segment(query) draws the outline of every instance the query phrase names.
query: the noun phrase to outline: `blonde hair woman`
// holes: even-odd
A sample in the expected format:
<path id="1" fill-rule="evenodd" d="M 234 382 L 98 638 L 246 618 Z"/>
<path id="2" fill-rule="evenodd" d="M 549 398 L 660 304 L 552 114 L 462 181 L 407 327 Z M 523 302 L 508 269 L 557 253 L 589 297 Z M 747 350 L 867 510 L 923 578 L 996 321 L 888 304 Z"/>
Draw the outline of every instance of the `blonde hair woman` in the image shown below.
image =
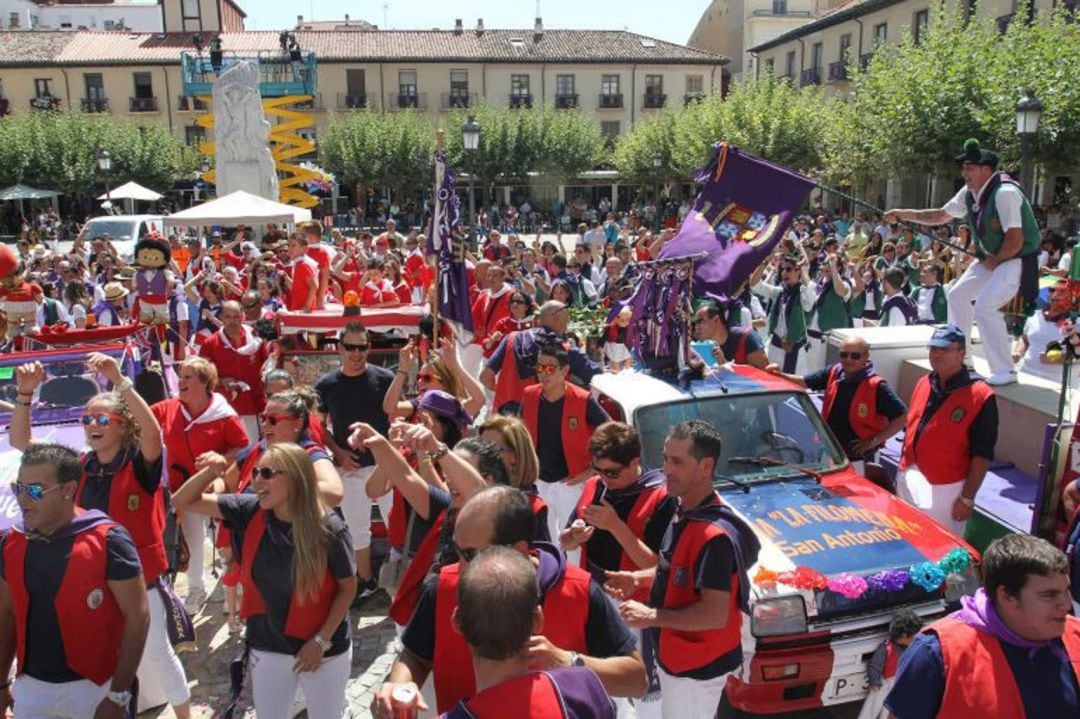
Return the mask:
<path id="1" fill-rule="evenodd" d="M 346 708 L 345 687 L 350 673 L 352 646 L 347 614 L 356 590 L 354 554 L 351 538 L 343 520 L 324 505 L 318 493 L 315 466 L 305 449 L 294 443 L 268 444 L 252 473 L 252 494 L 208 494 L 203 491 L 226 470 L 224 459 L 212 455 L 201 459 L 199 471 L 174 494 L 173 502 L 187 511 L 219 518 L 232 530 L 234 555 L 239 559 L 243 594 L 240 611 L 245 621 L 256 714 L 262 719 L 287 719 L 298 682 L 303 690 L 311 719 L 340 719 Z"/>
<path id="2" fill-rule="evenodd" d="M 479 438 L 490 442 L 499 448 L 501 458 L 508 471 L 511 485 L 523 491 L 528 498 L 536 520 L 536 541 L 551 541 L 548 519 L 549 507 L 538 494 L 536 483 L 539 473 L 539 462 L 530 433 L 520 418 L 503 415 L 495 415 L 479 426 Z"/>

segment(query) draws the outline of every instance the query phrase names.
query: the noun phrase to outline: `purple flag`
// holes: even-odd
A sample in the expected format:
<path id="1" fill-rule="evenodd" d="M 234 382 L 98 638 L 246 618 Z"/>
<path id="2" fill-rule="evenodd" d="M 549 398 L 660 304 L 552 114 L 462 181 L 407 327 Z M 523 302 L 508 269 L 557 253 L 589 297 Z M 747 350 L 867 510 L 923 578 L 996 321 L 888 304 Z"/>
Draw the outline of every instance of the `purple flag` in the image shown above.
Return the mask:
<path id="1" fill-rule="evenodd" d="M 705 184 L 677 234 L 663 246 L 658 259 L 668 259 L 703 253 L 708 255 L 695 263 L 693 293 L 698 296 L 708 295 L 727 300 L 769 255 L 786 232 L 796 211 L 806 199 L 815 182 L 801 175 L 723 143 L 715 143 L 711 163 L 695 173 L 694 179 Z"/>
<path id="2" fill-rule="evenodd" d="M 460 234 L 460 199 L 456 194 L 454 172 L 446 162 L 445 151 L 437 151 L 435 157 L 435 202 L 427 253 L 437 255 L 438 286 L 437 299 L 440 318 L 451 324 L 460 343 L 465 344 L 471 341 L 474 333 L 464 255 L 465 243 Z"/>

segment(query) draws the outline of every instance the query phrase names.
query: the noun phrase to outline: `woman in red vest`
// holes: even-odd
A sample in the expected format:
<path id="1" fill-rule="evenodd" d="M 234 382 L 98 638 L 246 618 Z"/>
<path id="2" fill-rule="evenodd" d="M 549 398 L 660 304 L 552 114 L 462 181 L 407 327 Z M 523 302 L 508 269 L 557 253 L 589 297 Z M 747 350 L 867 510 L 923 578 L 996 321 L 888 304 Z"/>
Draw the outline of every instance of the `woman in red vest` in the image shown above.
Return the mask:
<path id="1" fill-rule="evenodd" d="M 340 516 L 328 510 L 318 495 L 315 467 L 306 449 L 291 443 L 268 445 L 252 474 L 253 494 L 203 494 L 204 490 L 227 469 L 220 457 L 202 459 L 199 472 L 174 495 L 174 502 L 188 511 L 223 519 L 233 533 L 233 545 L 240 562 L 243 593 L 241 612 L 245 620 L 255 711 L 260 718 L 281 719 L 289 718 L 297 683 L 303 689 L 310 718 L 338 719 L 346 710 L 345 686 L 351 669 L 352 644 L 347 614 L 356 590 L 354 553 L 349 532 Z"/>
<path id="2" fill-rule="evenodd" d="M 158 685 L 179 719 L 188 719 L 190 695 L 184 670 L 169 641 L 163 592 L 172 600 L 171 588 L 159 580 L 169 567 L 164 544 L 165 514 L 161 429 L 152 411 L 123 374 L 116 359 L 94 352 L 86 359 L 89 372 L 102 376 L 112 384 L 114 390 L 94 397 L 87 403 L 81 419 L 89 449 L 82 457 L 84 473 L 75 499 L 81 508 L 100 510 L 126 529 L 135 543 L 148 590 L 150 625 L 146 645 L 139 668 L 140 684 Z M 44 370 L 39 362 L 20 366 L 17 371 L 18 398 L 10 429 L 10 443 L 13 448 L 23 450 L 32 442 L 30 409 L 35 392 L 44 379 Z"/>

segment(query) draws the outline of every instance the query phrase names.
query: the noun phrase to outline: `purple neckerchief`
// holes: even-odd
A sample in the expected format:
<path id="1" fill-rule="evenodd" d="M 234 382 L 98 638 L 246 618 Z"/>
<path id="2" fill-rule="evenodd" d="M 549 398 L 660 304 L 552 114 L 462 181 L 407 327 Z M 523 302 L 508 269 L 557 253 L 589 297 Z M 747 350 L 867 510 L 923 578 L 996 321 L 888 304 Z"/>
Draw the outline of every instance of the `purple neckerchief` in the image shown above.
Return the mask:
<path id="1" fill-rule="evenodd" d="M 51 541 L 69 538 L 105 523 L 113 523 L 113 520 L 101 511 L 92 509 L 79 512 L 72 520 L 49 535 L 44 535 L 32 530 L 27 530 L 21 521 L 13 526 L 13 530 L 26 535 L 29 539 Z"/>
<path id="2" fill-rule="evenodd" d="M 984 588 L 979 588 L 974 596 L 965 596 L 961 598 L 961 608 L 950 616 L 977 630 L 995 637 L 1000 641 L 1022 649 L 1028 649 L 1028 660 L 1033 660 L 1035 655 L 1043 649 L 1048 649 L 1062 661 L 1068 662 L 1069 658 L 1064 648 L 1052 640 L 1040 641 L 1033 641 L 1022 638 L 1006 626 L 989 600 Z"/>
<path id="3" fill-rule="evenodd" d="M 601 480 L 605 488 L 602 498 L 630 497 L 635 496 L 646 490 L 662 485 L 666 480 L 665 476 L 662 470 L 656 469 L 643 472 L 631 485 L 626 487 L 617 489 L 612 488 Z M 594 500 L 591 504 L 599 504 L 594 495 Z"/>
<path id="4" fill-rule="evenodd" d="M 537 577 L 541 595 L 544 595 L 564 577 L 566 572 L 567 560 L 565 553 L 557 546 L 548 542 L 531 542 L 529 551 L 538 558 Z"/>
<path id="5" fill-rule="evenodd" d="M 869 363 L 860 370 L 854 374 L 849 376 L 845 374 L 841 365 L 839 363 L 835 366 L 838 368 L 837 377 L 837 381 L 841 383 L 849 383 L 860 384 L 864 379 L 877 375 L 872 363 Z"/>

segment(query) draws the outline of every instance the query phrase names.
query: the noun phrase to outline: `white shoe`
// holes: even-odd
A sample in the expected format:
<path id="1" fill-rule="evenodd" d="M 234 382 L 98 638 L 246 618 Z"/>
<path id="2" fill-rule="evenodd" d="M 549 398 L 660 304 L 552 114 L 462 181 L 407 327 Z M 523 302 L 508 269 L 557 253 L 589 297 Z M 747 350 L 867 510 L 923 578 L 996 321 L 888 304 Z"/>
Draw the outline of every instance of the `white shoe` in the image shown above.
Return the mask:
<path id="1" fill-rule="evenodd" d="M 185 600 L 185 610 L 192 616 L 198 614 L 206 600 L 207 596 L 205 589 L 198 588 L 190 590 Z"/>
<path id="2" fill-rule="evenodd" d="M 1011 384 L 1017 382 L 1017 374 L 1015 370 L 1013 371 L 996 373 L 987 378 L 986 381 L 990 386 L 1001 386 Z"/>

